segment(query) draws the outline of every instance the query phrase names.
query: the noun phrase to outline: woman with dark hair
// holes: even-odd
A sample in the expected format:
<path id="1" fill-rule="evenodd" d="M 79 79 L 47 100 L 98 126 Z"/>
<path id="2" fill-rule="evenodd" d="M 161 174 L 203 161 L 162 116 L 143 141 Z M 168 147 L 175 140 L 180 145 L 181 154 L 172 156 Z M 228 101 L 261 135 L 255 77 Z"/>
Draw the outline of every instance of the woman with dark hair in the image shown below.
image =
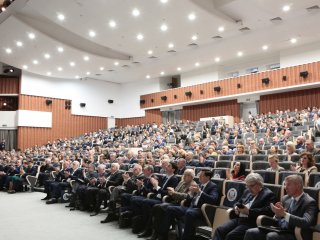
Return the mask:
<path id="1" fill-rule="evenodd" d="M 291 166 L 290 170 L 292 171 L 306 173 L 309 175 L 313 172 L 317 172 L 317 168 L 315 165 L 315 161 L 312 155 L 312 154 L 305 152 L 301 154 L 300 155 L 300 159 L 299 166 L 295 167 L 296 166 Z"/>
<path id="2" fill-rule="evenodd" d="M 244 163 L 242 162 L 235 162 L 234 167 L 233 165 L 233 170 L 230 171 L 229 167 L 226 171 L 226 179 L 229 180 L 239 180 L 243 181 L 245 179 L 246 175 L 245 171 L 246 167 Z"/>

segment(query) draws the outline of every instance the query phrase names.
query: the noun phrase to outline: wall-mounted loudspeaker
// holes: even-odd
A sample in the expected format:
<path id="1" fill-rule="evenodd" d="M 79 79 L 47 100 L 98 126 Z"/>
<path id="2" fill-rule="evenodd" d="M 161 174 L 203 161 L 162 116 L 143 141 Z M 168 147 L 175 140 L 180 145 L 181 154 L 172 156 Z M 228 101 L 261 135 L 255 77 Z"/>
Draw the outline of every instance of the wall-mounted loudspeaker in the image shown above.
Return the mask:
<path id="1" fill-rule="evenodd" d="M 71 108 L 71 100 L 66 100 L 65 103 L 65 109 L 70 110 Z"/>
<path id="2" fill-rule="evenodd" d="M 86 103 L 80 103 L 80 107 L 85 107 L 86 105 Z"/>
<path id="3" fill-rule="evenodd" d="M 177 95 L 174 95 L 174 99 L 177 99 Z"/>
<path id="4" fill-rule="evenodd" d="M 114 100 L 109 99 L 108 102 L 110 104 L 114 103 Z"/>
<path id="5" fill-rule="evenodd" d="M 221 87 L 219 86 L 215 87 L 214 86 L 214 91 L 219 92 L 221 91 Z"/>
<path id="6" fill-rule="evenodd" d="M 154 101 L 154 99 L 151 99 L 152 104 Z"/>
<path id="7" fill-rule="evenodd" d="M 166 101 L 167 100 L 167 96 L 161 96 L 161 100 Z"/>
<path id="8" fill-rule="evenodd" d="M 285 81 L 287 80 L 287 76 L 285 74 L 283 77 L 282 75 L 282 80 Z"/>
<path id="9" fill-rule="evenodd" d="M 146 100 L 142 99 L 141 101 L 140 99 L 140 104 L 145 104 Z"/>
<path id="10" fill-rule="evenodd" d="M 262 83 L 268 85 L 270 81 L 271 80 L 267 77 L 268 78 L 263 78 L 262 81 Z"/>
<path id="11" fill-rule="evenodd" d="M 308 76 L 308 71 L 304 71 L 300 72 L 300 77 L 307 78 Z"/>
<path id="12" fill-rule="evenodd" d="M 200 94 L 203 95 L 204 93 L 204 91 L 202 90 L 200 90 Z"/>
<path id="13" fill-rule="evenodd" d="M 185 91 L 185 95 L 188 97 L 191 97 L 192 96 L 192 92 L 190 91 L 186 92 Z"/>
<path id="14" fill-rule="evenodd" d="M 50 99 L 46 99 L 46 105 L 51 105 L 52 104 L 52 100 Z"/>
<path id="15" fill-rule="evenodd" d="M 241 89 L 241 84 L 239 82 L 237 85 L 238 90 L 240 87 Z"/>

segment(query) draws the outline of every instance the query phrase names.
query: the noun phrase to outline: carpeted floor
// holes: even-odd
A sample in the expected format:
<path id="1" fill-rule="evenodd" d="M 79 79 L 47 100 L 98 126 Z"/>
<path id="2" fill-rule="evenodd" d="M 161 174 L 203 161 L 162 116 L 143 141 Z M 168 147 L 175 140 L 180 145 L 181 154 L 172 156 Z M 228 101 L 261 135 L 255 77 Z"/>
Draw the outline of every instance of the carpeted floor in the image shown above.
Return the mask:
<path id="1" fill-rule="evenodd" d="M 101 224 L 100 221 L 106 217 L 106 213 L 102 213 L 94 217 L 90 217 L 88 212 L 72 211 L 65 207 L 66 204 L 58 204 L 46 205 L 44 201 L 39 200 L 44 197 L 44 193 L 34 192 L 27 192 L 12 194 L 8 194 L 4 192 L 0 192 L 0 233 L 1 239 L 10 240 L 22 239 L 25 240 L 36 240 L 40 239 L 51 240 L 85 240 L 94 239 L 117 240 L 129 240 L 138 239 L 136 234 L 132 234 L 130 229 L 120 229 L 115 221 L 114 223 Z"/>

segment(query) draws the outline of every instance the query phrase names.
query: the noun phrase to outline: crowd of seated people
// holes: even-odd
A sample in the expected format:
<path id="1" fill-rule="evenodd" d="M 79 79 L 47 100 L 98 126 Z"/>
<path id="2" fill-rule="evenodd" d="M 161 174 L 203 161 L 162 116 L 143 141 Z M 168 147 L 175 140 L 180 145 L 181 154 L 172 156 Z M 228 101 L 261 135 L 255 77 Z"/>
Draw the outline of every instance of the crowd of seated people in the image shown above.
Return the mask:
<path id="1" fill-rule="evenodd" d="M 203 223 L 203 217 L 200 208 L 204 203 L 218 205 L 222 190 L 211 179 L 217 176 L 214 171 L 218 169 L 225 173 L 218 177 L 230 181 L 240 181 L 247 184 L 248 194 L 253 196 L 243 210 L 235 206 L 236 213 L 242 217 L 251 216 L 251 207 L 255 206 L 255 200 L 263 189 L 263 179 L 255 174 L 253 170 L 264 170 L 278 173 L 282 171 L 305 174 L 304 186 L 308 185 L 308 176 L 318 171 L 320 164 L 315 160 L 320 151 L 317 146 L 317 127 L 320 121 L 320 110 L 314 107 L 301 110 L 289 110 L 251 116 L 247 122 L 241 121 L 231 126 L 216 119 L 204 122 L 190 122 L 170 124 L 144 124 L 88 133 L 76 138 L 60 139 L 41 146 L 36 146 L 24 150 L 0 151 L 0 190 L 12 193 L 23 190 L 24 185 L 30 185 L 27 176 L 36 177 L 36 188 L 43 188 L 46 195 L 43 199 L 48 204 L 69 201 L 70 210 L 88 211 L 92 217 L 104 212 L 108 213 L 102 223 L 129 218 L 145 227 L 134 231 L 141 237 L 152 239 L 167 239 L 170 226 L 175 223 L 184 229 L 180 234 L 181 239 L 194 239 L 196 226 Z M 214 239 L 234 239 L 232 234 L 225 233 L 222 225 Z M 271 197 L 266 202 L 274 202 L 276 207 L 261 211 L 269 215 L 281 207 Z M 235 231 L 240 240 L 244 237 L 246 230 L 256 226 L 251 223 L 240 229 L 241 234 Z M 259 162 L 263 168 L 254 168 L 253 165 Z M 243 224 L 240 220 L 228 225 Z M 181 200 L 185 200 L 181 206 Z M 272 183 L 277 184 L 276 180 Z"/>

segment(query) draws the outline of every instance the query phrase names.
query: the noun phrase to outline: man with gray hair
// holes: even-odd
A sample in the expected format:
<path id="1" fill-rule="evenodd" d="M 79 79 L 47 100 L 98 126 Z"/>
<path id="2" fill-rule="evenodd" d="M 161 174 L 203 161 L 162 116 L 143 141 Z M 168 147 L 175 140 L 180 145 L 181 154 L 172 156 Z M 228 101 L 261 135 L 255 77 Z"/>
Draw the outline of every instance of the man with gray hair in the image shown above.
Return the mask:
<path id="1" fill-rule="evenodd" d="M 234 213 L 238 216 L 221 225 L 217 228 L 213 237 L 213 240 L 242 240 L 245 234 L 248 229 L 256 227 L 256 220 L 259 215 L 266 215 L 271 216 L 272 212 L 270 207 L 270 203 L 274 203 L 276 200 L 275 194 L 269 189 L 263 186 L 263 178 L 257 173 L 251 173 L 246 177 L 245 181 L 247 188 L 243 193 L 240 199 L 235 205 L 233 209 Z"/>
<path id="2" fill-rule="evenodd" d="M 259 228 L 255 228 L 248 230 L 245 236 L 245 240 L 267 239 L 278 240 L 295 240 L 295 227 L 299 227 L 303 229 L 303 239 L 312 239 L 312 231 L 307 229 L 311 226 L 316 225 L 316 218 L 318 211 L 317 202 L 307 194 L 303 192 L 303 181 L 301 176 L 297 175 L 290 175 L 285 178 L 285 187 L 287 195 L 283 197 L 281 202 L 278 202 L 274 204 L 270 204 L 272 212 L 275 214 L 274 220 L 274 224 L 284 231 L 279 232 L 264 230 L 260 230 Z"/>
<path id="3" fill-rule="evenodd" d="M 108 201 L 110 197 L 110 193 L 108 188 L 111 186 L 117 186 L 121 185 L 123 181 L 122 174 L 119 170 L 120 166 L 118 163 L 112 163 L 111 166 L 109 176 L 108 174 L 106 178 L 104 177 L 100 178 L 101 189 L 99 191 L 96 195 L 96 204 L 94 212 L 89 216 L 96 216 L 100 211 L 100 207 L 103 201 L 105 208 L 107 205 L 107 201 Z"/>

